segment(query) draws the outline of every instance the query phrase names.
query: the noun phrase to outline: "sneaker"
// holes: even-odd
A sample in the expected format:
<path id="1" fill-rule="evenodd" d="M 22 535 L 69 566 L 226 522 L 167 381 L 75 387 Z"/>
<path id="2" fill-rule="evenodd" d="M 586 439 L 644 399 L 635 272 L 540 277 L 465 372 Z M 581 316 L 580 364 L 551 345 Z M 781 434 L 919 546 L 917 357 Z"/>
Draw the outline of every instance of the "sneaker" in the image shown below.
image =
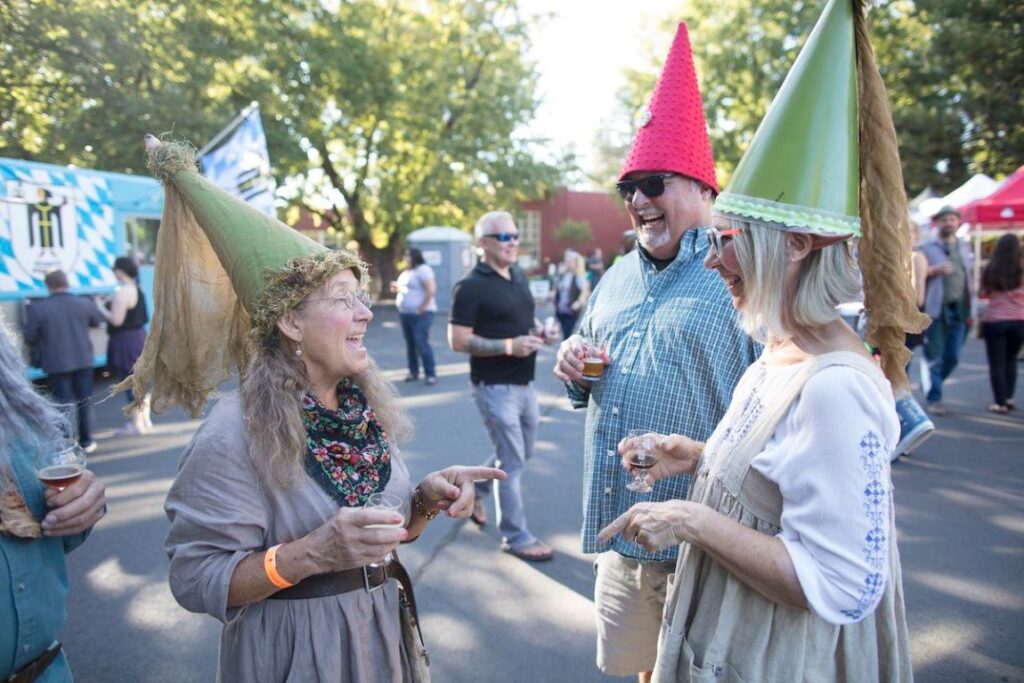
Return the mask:
<path id="1" fill-rule="evenodd" d="M 900 423 L 900 438 L 892 454 L 893 460 L 904 454 L 909 454 L 935 431 L 934 424 L 911 394 L 905 394 L 896 400 L 896 408 Z"/>
<path id="2" fill-rule="evenodd" d="M 91 453 L 97 450 L 98 446 L 95 441 L 88 441 L 86 442 L 82 442 L 80 445 L 82 449 L 85 453 Z"/>
<path id="3" fill-rule="evenodd" d="M 938 416 L 944 416 L 947 414 L 947 410 L 945 406 L 940 402 L 933 402 L 927 404 L 927 413 Z"/>
<path id="4" fill-rule="evenodd" d="M 409 374 L 407 374 L 403 381 L 406 382 L 413 382 L 417 380 L 417 377 L 413 375 Z"/>
<path id="5" fill-rule="evenodd" d="M 431 386 L 436 385 L 437 381 L 436 377 L 427 377 L 425 381 L 426 384 Z"/>

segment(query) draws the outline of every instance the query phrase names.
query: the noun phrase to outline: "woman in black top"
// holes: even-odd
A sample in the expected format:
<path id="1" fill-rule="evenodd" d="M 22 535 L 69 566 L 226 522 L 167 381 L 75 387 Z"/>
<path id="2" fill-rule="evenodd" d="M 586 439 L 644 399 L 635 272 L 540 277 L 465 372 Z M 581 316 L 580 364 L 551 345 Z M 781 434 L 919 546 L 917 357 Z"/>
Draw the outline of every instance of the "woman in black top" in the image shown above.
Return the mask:
<path id="1" fill-rule="evenodd" d="M 115 380 L 120 381 L 128 376 L 142 351 L 146 338 L 145 325 L 148 321 L 148 313 L 144 295 L 138 284 L 138 266 L 132 258 L 125 256 L 116 259 L 113 267 L 119 286 L 106 308 L 100 305 L 100 312 L 108 321 L 107 365 Z M 119 435 L 145 434 L 152 428 L 148 408 L 134 413 L 124 427 L 117 431 Z M 134 398 L 130 389 L 127 393 L 128 403 L 132 402 Z"/>

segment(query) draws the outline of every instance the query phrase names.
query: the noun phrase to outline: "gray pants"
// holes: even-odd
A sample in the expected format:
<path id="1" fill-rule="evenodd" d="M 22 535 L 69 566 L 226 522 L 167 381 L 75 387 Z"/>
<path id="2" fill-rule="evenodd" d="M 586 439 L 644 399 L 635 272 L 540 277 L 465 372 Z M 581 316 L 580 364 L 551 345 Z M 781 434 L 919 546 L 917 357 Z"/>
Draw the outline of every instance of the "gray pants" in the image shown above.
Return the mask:
<path id="1" fill-rule="evenodd" d="M 521 493 L 521 476 L 526 463 L 533 455 L 539 420 L 539 407 L 533 386 L 508 384 L 486 385 L 481 383 L 473 386 L 473 395 L 495 450 L 485 465 L 503 469 L 509 475 L 505 480 L 493 482 L 496 496 L 497 522 L 505 543 L 513 549 L 523 548 L 537 539 L 528 531 Z M 485 496 L 492 482 L 477 482 L 476 496 Z"/>

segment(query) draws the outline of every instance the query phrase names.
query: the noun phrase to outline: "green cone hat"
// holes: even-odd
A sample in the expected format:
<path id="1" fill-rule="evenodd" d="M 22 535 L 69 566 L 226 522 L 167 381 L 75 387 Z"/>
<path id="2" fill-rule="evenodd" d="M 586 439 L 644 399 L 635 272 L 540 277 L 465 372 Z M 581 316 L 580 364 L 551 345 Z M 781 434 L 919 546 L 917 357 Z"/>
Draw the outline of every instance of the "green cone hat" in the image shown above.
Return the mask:
<path id="1" fill-rule="evenodd" d="M 281 271 L 295 259 L 321 253 L 328 253 L 330 250 L 274 218 L 241 201 L 192 170 L 178 170 L 171 180 L 192 209 L 231 281 L 239 300 L 251 315 L 255 312 L 269 284 L 267 275 Z"/>
<path id="2" fill-rule="evenodd" d="M 831 235 L 860 235 L 858 204 L 858 89 L 852 0 L 832 0 L 824 11 L 780 89 L 726 188 L 715 202 L 716 212 L 781 224 L 798 231 Z"/>
<path id="3" fill-rule="evenodd" d="M 154 310 L 145 346 L 130 378 L 114 389 L 133 388 L 138 405 L 150 391 L 156 412 L 178 403 L 197 416 L 216 387 L 237 372 L 244 373 L 255 354 L 272 351 L 280 345 L 275 323 L 332 275 L 351 268 L 364 286 L 367 281 L 365 264 L 352 252 L 328 249 L 217 187 L 197 173 L 194 147 L 183 143 L 163 143 L 147 135 L 148 168 L 164 184 L 165 202 L 157 242 L 154 278 Z"/>

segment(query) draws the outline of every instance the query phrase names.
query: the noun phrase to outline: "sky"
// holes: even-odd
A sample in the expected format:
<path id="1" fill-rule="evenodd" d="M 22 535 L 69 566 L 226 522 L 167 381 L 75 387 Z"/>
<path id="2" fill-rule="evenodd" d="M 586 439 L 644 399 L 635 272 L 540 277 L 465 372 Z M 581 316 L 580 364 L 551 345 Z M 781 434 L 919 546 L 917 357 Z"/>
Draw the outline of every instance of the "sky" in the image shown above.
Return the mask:
<path id="1" fill-rule="evenodd" d="M 646 63 L 645 46 L 653 37 L 644 35 L 645 31 L 655 34 L 659 16 L 664 16 L 680 7 L 680 0 L 647 0 L 637 4 L 613 0 L 520 0 L 520 9 L 527 14 L 554 13 L 553 17 L 540 22 L 534 27 L 532 57 L 537 63 L 539 74 L 538 94 L 542 102 L 531 131 L 553 140 L 558 145 L 573 145 L 583 171 L 589 170 L 594 137 L 602 122 L 614 113 L 616 91 L 622 83 L 624 68 L 642 66 Z M 654 35 L 666 53 L 672 36 Z"/>

